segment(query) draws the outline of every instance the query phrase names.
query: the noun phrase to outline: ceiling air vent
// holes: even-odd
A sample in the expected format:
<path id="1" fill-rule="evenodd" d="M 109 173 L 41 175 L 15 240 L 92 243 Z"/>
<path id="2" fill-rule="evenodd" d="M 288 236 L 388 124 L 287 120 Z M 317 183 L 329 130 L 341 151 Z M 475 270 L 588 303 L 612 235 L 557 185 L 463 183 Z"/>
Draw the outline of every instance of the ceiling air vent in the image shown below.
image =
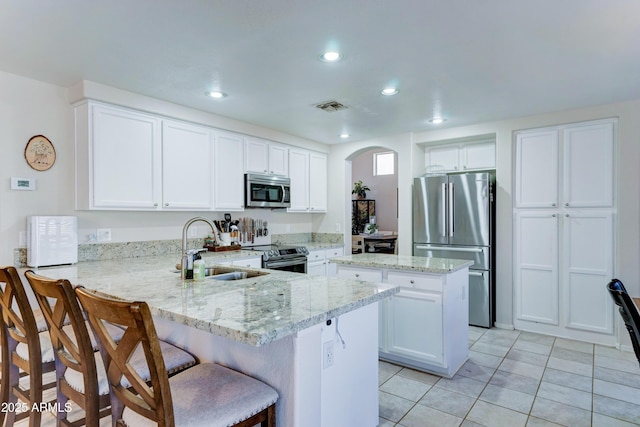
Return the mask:
<path id="1" fill-rule="evenodd" d="M 319 104 L 317 104 L 316 107 L 324 111 L 329 112 L 333 112 L 343 110 L 348 108 L 348 107 L 336 101 L 330 101 Z"/>

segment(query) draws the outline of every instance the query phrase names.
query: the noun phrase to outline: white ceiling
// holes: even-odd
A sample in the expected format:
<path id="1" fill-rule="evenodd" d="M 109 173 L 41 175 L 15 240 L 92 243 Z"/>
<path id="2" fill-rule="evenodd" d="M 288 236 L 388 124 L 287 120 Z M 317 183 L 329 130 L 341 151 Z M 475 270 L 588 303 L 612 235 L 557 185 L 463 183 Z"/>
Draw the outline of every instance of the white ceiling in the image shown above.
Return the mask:
<path id="1" fill-rule="evenodd" d="M 426 119 L 438 113 L 447 119 L 442 128 L 640 98 L 640 0 L 180 0 L 0 0 L 0 70 L 67 87 L 84 79 L 327 143 L 340 143 L 339 133 L 348 132 L 354 141 L 403 132 L 433 129 Z M 327 48 L 337 48 L 345 55 L 341 63 L 329 64 L 318 61 L 319 54 Z M 329 113 L 316 109 L 313 105 L 334 99 L 350 107 L 346 110 Z M 401 90 L 397 96 L 383 97 L 379 90 L 394 82 Z M 215 88 L 228 93 L 227 99 L 214 101 L 203 94 Z"/>

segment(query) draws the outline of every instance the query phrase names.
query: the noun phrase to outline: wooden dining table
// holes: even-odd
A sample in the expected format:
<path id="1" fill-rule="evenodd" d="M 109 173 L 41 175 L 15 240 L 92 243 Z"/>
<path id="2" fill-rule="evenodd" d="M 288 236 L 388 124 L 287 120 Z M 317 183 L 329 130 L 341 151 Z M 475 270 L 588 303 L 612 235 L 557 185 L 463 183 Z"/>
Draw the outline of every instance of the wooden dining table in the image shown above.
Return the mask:
<path id="1" fill-rule="evenodd" d="M 394 253 L 398 235 L 368 234 L 364 233 L 359 235 L 363 238 L 364 246 L 364 252 L 366 253 L 375 252 Z M 375 245 L 377 243 L 388 243 L 390 248 L 384 248 L 384 250 L 376 250 Z"/>

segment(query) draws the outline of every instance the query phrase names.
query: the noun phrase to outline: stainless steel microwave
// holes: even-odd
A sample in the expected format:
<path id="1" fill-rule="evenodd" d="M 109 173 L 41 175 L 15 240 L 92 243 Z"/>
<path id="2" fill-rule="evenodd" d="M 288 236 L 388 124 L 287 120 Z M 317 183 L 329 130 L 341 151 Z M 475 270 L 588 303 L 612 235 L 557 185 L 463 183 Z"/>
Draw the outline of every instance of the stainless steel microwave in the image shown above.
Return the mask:
<path id="1" fill-rule="evenodd" d="M 245 207 L 250 208 L 286 208 L 290 207 L 290 178 L 265 175 L 253 174 L 245 174 Z"/>

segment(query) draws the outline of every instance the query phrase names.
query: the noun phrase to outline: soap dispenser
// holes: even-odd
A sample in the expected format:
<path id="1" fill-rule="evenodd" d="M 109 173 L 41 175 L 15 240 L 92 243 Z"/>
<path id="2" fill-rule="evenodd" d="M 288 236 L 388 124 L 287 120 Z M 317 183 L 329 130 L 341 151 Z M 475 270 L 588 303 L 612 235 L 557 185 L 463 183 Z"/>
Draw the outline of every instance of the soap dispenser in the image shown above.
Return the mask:
<path id="1" fill-rule="evenodd" d="M 205 277 L 205 270 L 206 266 L 204 260 L 202 260 L 201 255 L 197 252 L 194 256 L 193 271 L 193 279 L 204 279 Z"/>

